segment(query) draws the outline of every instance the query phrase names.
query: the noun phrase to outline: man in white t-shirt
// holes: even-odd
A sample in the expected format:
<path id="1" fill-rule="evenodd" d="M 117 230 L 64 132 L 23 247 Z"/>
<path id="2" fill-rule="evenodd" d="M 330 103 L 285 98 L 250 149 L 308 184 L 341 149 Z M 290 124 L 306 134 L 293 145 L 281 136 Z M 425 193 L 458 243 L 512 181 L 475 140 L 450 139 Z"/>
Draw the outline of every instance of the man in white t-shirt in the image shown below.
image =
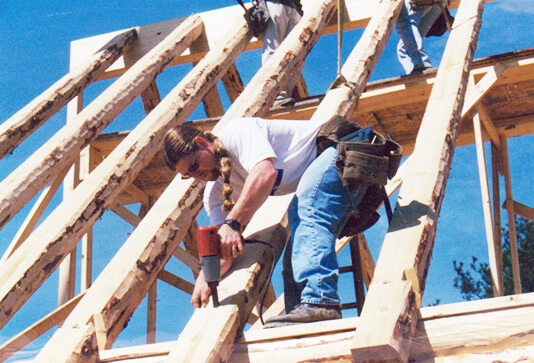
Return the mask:
<path id="1" fill-rule="evenodd" d="M 326 121 L 272 120 L 251 117 L 232 120 L 221 129 L 218 136 L 183 125 L 169 131 L 165 137 L 163 152 L 168 166 L 185 176 L 208 181 L 204 195 L 204 205 L 211 223 L 219 227 L 218 232 L 221 238 L 221 274 L 226 273 L 237 255 L 243 251 L 242 230 L 269 195 L 280 195 L 296 192 L 288 211 L 291 230 L 291 242 L 287 247 L 284 258 L 284 278 L 286 314 L 268 319 L 266 327 L 341 318 L 340 301 L 337 292 L 338 268 L 335 247 L 335 240 L 354 205 L 353 201 L 359 200 L 367 188 L 357 188 L 351 194 L 343 187 L 336 167 L 337 153 L 335 146 L 329 147 L 317 157 L 316 136 Z M 192 297 L 192 305 L 197 308 L 208 304 L 210 290 L 200 272 Z"/>

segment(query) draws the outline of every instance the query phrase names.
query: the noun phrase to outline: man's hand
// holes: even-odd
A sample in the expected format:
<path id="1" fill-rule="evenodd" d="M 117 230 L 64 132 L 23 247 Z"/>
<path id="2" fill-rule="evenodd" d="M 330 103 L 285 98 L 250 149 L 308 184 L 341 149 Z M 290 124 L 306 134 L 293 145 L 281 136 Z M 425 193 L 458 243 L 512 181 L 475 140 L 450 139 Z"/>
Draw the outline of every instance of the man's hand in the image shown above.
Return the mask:
<path id="1" fill-rule="evenodd" d="M 202 307 L 206 307 L 209 301 L 211 290 L 208 285 L 205 279 L 204 275 L 201 270 L 196 280 L 195 286 L 192 295 L 191 299 L 191 303 L 195 309 Z"/>
<path id="2" fill-rule="evenodd" d="M 201 270 L 196 280 L 194 290 L 191 299 L 191 303 L 195 309 L 198 308 L 207 306 L 209 302 L 211 291 L 206 281 L 202 270 Z M 221 276 L 224 276 L 228 271 L 232 265 L 233 259 L 227 260 L 221 260 Z"/>
<path id="3" fill-rule="evenodd" d="M 221 256 L 223 260 L 228 260 L 236 257 L 243 252 L 244 245 L 242 235 L 237 231 L 233 229 L 229 226 L 224 224 L 219 228 L 218 233 L 221 239 L 220 245 L 221 249 Z"/>

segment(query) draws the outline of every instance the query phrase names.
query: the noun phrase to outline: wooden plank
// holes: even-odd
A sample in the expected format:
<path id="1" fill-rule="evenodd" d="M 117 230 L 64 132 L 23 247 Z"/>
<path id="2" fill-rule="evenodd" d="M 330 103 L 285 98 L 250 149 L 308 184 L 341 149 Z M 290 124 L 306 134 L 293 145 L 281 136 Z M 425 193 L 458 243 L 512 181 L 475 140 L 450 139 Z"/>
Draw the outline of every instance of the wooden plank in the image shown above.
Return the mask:
<path id="1" fill-rule="evenodd" d="M 164 342 L 139 346 L 116 348 L 99 352 L 98 362 L 102 363 L 122 361 L 129 359 L 141 358 L 149 356 L 154 357 L 165 355 L 169 353 L 171 346 L 175 344 L 175 340 L 171 342 Z"/>
<path id="2" fill-rule="evenodd" d="M 185 292 L 189 294 L 193 294 L 194 285 L 191 283 L 165 270 L 162 270 L 158 275 L 158 279 L 159 279 Z"/>
<path id="3" fill-rule="evenodd" d="M 439 361 L 439 357 L 450 356 L 452 362 L 459 354 L 472 354 L 479 352 L 503 351 L 517 348 L 534 346 L 534 335 L 530 327 L 534 318 L 531 315 L 534 308 L 534 294 L 519 295 L 421 308 L 422 319 L 418 323 L 413 346 L 409 359 L 413 362 Z M 276 360 L 287 362 L 318 361 L 352 361 L 350 346 L 355 332 L 361 323 L 361 318 L 349 318 L 339 321 L 329 321 L 262 330 L 250 331 L 246 332 L 237 340 L 229 362 L 262 362 Z"/>
<path id="4" fill-rule="evenodd" d="M 66 75 L 50 87 L 26 106 L 0 125 L 0 159 L 11 152 L 25 139 L 92 82 L 98 79 L 111 64 L 121 56 L 122 52 L 133 44 L 137 38 L 137 31 L 130 29 L 117 35 L 101 48 L 94 53 L 89 54 L 77 68 L 73 69 Z"/>
<path id="5" fill-rule="evenodd" d="M 28 247 L 22 251 L 20 247 L 5 265 L 0 266 L 0 270 L 8 277 L 2 281 L 0 287 L 0 312 L 3 318 L 0 324 L 5 324 L 11 317 L 55 268 L 67 251 L 73 248 L 82 235 L 124 189 L 160 149 L 166 130 L 183 122 L 199 103 L 204 94 L 217 81 L 228 66 L 233 63 L 250 38 L 244 19 L 228 37 L 228 42 L 219 44 L 186 76 L 177 85 L 168 95 L 86 179 L 78 186 L 77 191 L 71 200 L 62 202 L 40 226 L 28 238 Z"/>
<path id="6" fill-rule="evenodd" d="M 201 267 L 200 262 L 198 256 L 198 252 L 195 256 L 178 246 L 173 253 L 174 256 L 189 267 L 193 272 L 196 275 L 200 271 Z"/>
<path id="7" fill-rule="evenodd" d="M 416 328 L 418 307 L 415 296 L 423 291 L 414 291 L 410 282 L 404 281 L 404 271 L 414 269 L 418 276 L 420 285 L 424 288 L 435 236 L 436 227 L 454 150 L 467 82 L 467 71 L 471 64 L 481 22 L 484 0 L 464 0 L 461 4 L 438 71 L 437 76 L 416 141 L 411 168 L 402 185 L 393 217 L 384 241 L 360 321 L 353 340 L 352 357 L 355 362 L 374 360 L 393 360 L 406 361 L 409 357 L 411 338 Z M 391 302 L 383 307 L 384 300 Z"/>
<path id="8" fill-rule="evenodd" d="M 111 85 L 76 117 L 53 136 L 29 158 L 0 183 L 0 228 L 6 224 L 50 179 L 76 158 L 81 149 L 86 146 L 161 72 L 168 66 L 170 61 L 183 51 L 198 35 L 202 27 L 202 23 L 198 17 L 191 17 L 189 21 L 184 22 L 182 27 L 178 28 L 164 41 L 149 53 L 123 76 Z"/>
<path id="9" fill-rule="evenodd" d="M 222 81 L 229 99 L 232 104 L 239 96 L 243 92 L 244 88 L 243 82 L 238 71 L 234 63 L 229 69 L 225 75 L 223 76 Z"/>
<path id="10" fill-rule="evenodd" d="M 495 296 L 504 296 L 504 291 L 502 270 L 499 270 L 499 263 L 497 260 L 498 256 L 495 252 L 496 248 L 493 219 L 492 220 L 491 202 L 489 192 L 488 178 L 487 171 L 483 140 L 482 141 L 481 123 L 479 115 L 475 114 L 473 121 L 476 141 L 476 147 L 481 194 L 487 245 L 488 249 L 488 256 L 492 278 L 493 294 Z"/>
<path id="11" fill-rule="evenodd" d="M 70 300 L 53 311 L 37 322 L 33 324 L 21 332 L 4 343 L 0 347 L 0 361 L 3 361 L 22 349 L 61 322 L 65 319 L 78 303 L 84 295 L 83 292 Z"/>
<path id="12" fill-rule="evenodd" d="M 218 42 L 229 26 L 237 21 L 241 21 L 243 16 L 243 9 L 237 5 L 199 13 L 206 25 L 206 33 L 211 47 Z M 136 28 L 139 34 L 139 45 L 135 50 L 139 59 L 157 44 L 185 19 L 179 18 L 146 25 Z M 345 0 L 345 6 L 348 17 L 344 24 L 344 31 L 367 26 L 368 22 L 375 13 L 380 0 Z M 82 60 L 106 43 L 117 32 L 113 32 L 74 41 L 72 47 L 78 59 Z M 205 53 L 185 53 L 173 61 L 173 64 L 182 64 L 197 61 L 203 57 Z M 121 75 L 125 70 L 124 62 L 117 62 L 104 74 L 103 78 L 115 77 Z M 337 33 L 337 23 L 333 18 L 326 28 L 324 34 Z M 262 41 L 254 38 L 252 42 L 247 46 L 246 51 L 261 48 Z M 452 0 L 449 5 L 450 9 L 457 8 L 461 0 Z M 303 2 L 304 13 L 313 6 Z"/>
<path id="13" fill-rule="evenodd" d="M 37 360 L 66 361 L 70 359 L 94 359 L 98 351 L 94 337 L 95 327 L 88 326 L 80 330 L 80 322 L 89 321 L 91 316 L 100 315 L 103 323 L 103 330 L 106 336 L 106 350 L 110 347 L 125 325 L 170 257 L 172 249 L 179 244 L 188 229 L 182 227 L 199 213 L 198 201 L 203 193 L 203 187 L 197 183 L 190 189 L 191 183 L 178 177 L 171 184 L 164 194 L 151 209 L 119 251 L 97 279 L 76 308 L 65 321 L 62 329 L 57 331 L 39 353 Z M 185 190 L 190 190 L 191 194 L 184 196 Z"/>
<path id="14" fill-rule="evenodd" d="M 503 270 L 502 245 L 501 222 L 500 194 L 499 171 L 499 163 L 498 159 L 500 154 L 497 147 L 492 141 L 491 146 L 492 177 L 493 206 L 494 228 L 495 254 L 498 265 L 497 267 L 500 275 L 501 275 Z"/>
<path id="15" fill-rule="evenodd" d="M 218 90 L 216 85 L 211 88 L 205 96 L 203 100 L 203 104 L 205 112 L 207 117 L 212 117 L 221 116 L 224 114 L 224 110 L 219 94 Z M 189 48 L 192 53 L 205 53 L 209 51 L 209 43 L 205 31 L 200 34 L 200 35 L 191 45 Z M 197 62 L 193 62 L 193 66 L 199 63 Z"/>
<path id="16" fill-rule="evenodd" d="M 155 343 L 156 339 L 156 325 L 157 303 L 157 280 L 152 283 L 152 284 L 148 291 L 147 296 L 147 336 L 146 343 L 149 344 Z"/>
<path id="17" fill-rule="evenodd" d="M 464 105 L 462 109 L 462 118 L 471 113 L 472 111 L 484 96 L 489 92 L 493 85 L 495 85 L 499 79 L 500 76 L 504 73 L 506 69 L 506 65 L 502 63 L 497 63 L 488 71 L 480 81 L 471 87 L 469 87 Z"/>
<path id="18" fill-rule="evenodd" d="M 420 362 L 456 361 L 465 355 L 472 358 L 497 356 L 501 359 L 508 359 L 506 355 L 499 354 L 528 351 L 533 348 L 532 332 L 528 327 L 532 325 L 534 302 L 534 293 L 420 308 L 423 319 L 417 325 L 415 348 L 409 361 Z M 355 329 L 359 323 L 359 317 L 340 320 L 301 324 L 286 327 L 252 331 L 247 331 L 237 339 L 229 362 L 263 362 L 277 359 L 284 362 L 320 361 L 344 361 L 351 362 L 350 345 Z M 168 354 L 176 342 L 162 342 L 162 343 L 113 349 L 100 352 L 100 361 L 107 362 L 138 358 L 161 357 Z M 520 361 L 517 355 L 511 354 L 516 360 L 502 360 L 506 362 Z M 517 326 L 509 321 L 525 322 Z M 524 337 L 515 340 L 509 337 Z"/>
<path id="19" fill-rule="evenodd" d="M 131 225 L 135 227 L 139 224 L 142 218 L 138 216 L 125 207 L 117 203 L 114 203 L 108 208 L 120 217 Z"/>
<path id="20" fill-rule="evenodd" d="M 3 255 L 0 264 L 4 262 L 26 239 L 34 228 L 48 206 L 52 198 L 61 185 L 65 176 L 70 168 L 69 166 L 61 172 L 42 192 L 38 199 L 19 229 L 17 233 Z"/>
<path id="21" fill-rule="evenodd" d="M 220 307 L 214 308 L 211 304 L 206 308 L 196 309 L 167 359 L 168 362 L 190 362 L 194 361 L 205 362 L 226 361 L 231 352 L 233 341 L 238 331 L 244 327 L 251 312 L 265 287 L 270 265 L 276 262 L 272 260 L 272 252 L 262 244 L 247 244 L 243 254 L 234 260 L 231 270 L 225 275 L 218 288 Z M 286 211 L 293 195 L 269 198 L 257 212 L 243 233 L 246 239 L 254 239 L 270 243 L 276 250 L 278 259 L 289 236 L 288 225 Z M 210 330 L 205 329 L 206 322 L 210 322 Z"/>
<path id="22" fill-rule="evenodd" d="M 519 295 L 522 291 L 518 251 L 516 226 L 513 199 L 511 173 L 509 159 L 509 154 L 507 138 L 505 136 L 501 136 L 501 149 L 500 147 L 501 155 L 502 169 L 504 176 L 505 182 L 506 198 L 505 202 L 507 205 L 508 223 L 510 244 L 510 248 L 512 264 L 512 273 L 514 281 L 514 293 Z"/>
<path id="23" fill-rule="evenodd" d="M 534 221 L 534 209 L 516 201 L 513 201 L 514 213 L 524 218 L 529 220 Z M 502 207 L 506 210 L 507 208 L 507 203 L 505 202 Z"/>
<path id="24" fill-rule="evenodd" d="M 304 61 L 306 56 L 319 39 L 328 21 L 335 11 L 333 0 L 314 0 L 306 2 L 307 9 L 303 17 L 270 58 L 254 76 L 238 99 L 231 106 L 212 131 L 216 134 L 228 121 L 238 117 L 251 116 L 262 116 L 269 110 L 276 97 L 290 79 L 292 75 Z"/>

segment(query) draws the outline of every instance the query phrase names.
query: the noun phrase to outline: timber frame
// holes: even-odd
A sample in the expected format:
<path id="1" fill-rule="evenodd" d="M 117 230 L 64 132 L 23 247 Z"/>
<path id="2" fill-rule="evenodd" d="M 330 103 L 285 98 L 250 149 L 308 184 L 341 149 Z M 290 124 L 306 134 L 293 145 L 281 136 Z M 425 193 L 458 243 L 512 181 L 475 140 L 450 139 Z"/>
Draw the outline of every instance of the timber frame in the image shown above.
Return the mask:
<path id="1" fill-rule="evenodd" d="M 235 62 L 242 52 L 261 47 L 261 39 L 252 38 L 239 5 L 72 42 L 71 72 L 0 126 L 0 159 L 6 156 L 61 108 L 67 107 L 67 124 L 0 183 L 0 228 L 4 227 L 41 191 L 15 237 L 7 246 L 0 263 L 0 329 L 4 327 L 53 272 L 59 268 L 59 307 L 0 346 L 1 362 L 57 325 L 61 325 L 37 355 L 36 361 L 142 362 L 260 362 L 275 359 L 285 362 L 310 361 L 480 361 L 495 360 L 510 362 L 534 355 L 534 294 L 522 294 L 515 231 L 515 214 L 534 221 L 534 209 L 513 199 L 507 139 L 534 134 L 534 49 L 529 49 L 473 61 L 485 0 L 452 0 L 451 7 L 459 7 L 439 69 L 413 76 L 367 83 L 394 27 L 401 3 L 396 0 L 345 0 L 344 29 L 366 28 L 340 71 L 346 81 L 331 88 L 324 95 L 310 96 L 303 78 L 295 89 L 299 101 L 291 108 L 271 109 L 272 103 L 293 72 L 300 67 L 321 36 L 335 32 L 336 0 L 305 0 L 305 16 L 272 57 L 244 87 Z M 165 130 L 184 122 L 202 101 L 208 119 L 193 121 L 199 126 L 216 131 L 234 117 L 255 116 L 288 119 L 327 119 L 337 113 L 390 136 L 402 145 L 406 159 L 386 189 L 389 196 L 399 189 L 394 214 L 375 266 L 363 234 L 337 242 L 338 251 L 348 244 L 355 248 L 368 294 L 357 318 L 262 330 L 254 311 L 262 291 L 267 287 L 269 307 L 263 318 L 283 312 L 282 297 L 276 298 L 272 285 L 266 286 L 272 255 L 266 247 L 248 246 L 219 286 L 220 307 L 195 310 L 176 341 L 155 343 L 158 279 L 191 295 L 193 282 L 164 270 L 169 259 L 176 258 L 196 275 L 199 271 L 195 232 L 202 205 L 203 183 L 176 178 L 165 166 L 160 150 Z M 421 308 L 440 212 L 455 147 L 476 143 L 486 231 L 495 298 L 480 301 Z M 92 276 L 93 226 L 107 209 L 112 211 L 136 228 L 97 279 Z M 291 196 L 270 198 L 246 228 L 244 236 L 270 242 L 279 257 L 289 236 L 286 213 Z M 503 296 L 499 174 L 504 176 L 511 240 L 515 296 Z M 147 345 L 113 349 L 113 344 L 144 297 L 148 296 Z M 100 134 L 139 95 L 147 116 L 129 133 Z M 155 79 L 169 67 L 190 63 L 194 66 L 163 99 Z M 112 78 L 118 79 L 84 109 L 83 92 L 91 83 Z M 63 182 L 64 200 L 39 224 L 39 220 Z M 483 143 L 491 142 L 493 197 L 490 193 Z M 81 240 L 80 293 L 75 294 L 76 247 Z M 221 82 L 232 105 L 225 110 L 216 83 Z M 124 206 L 137 203 L 141 205 L 138 215 Z M 226 18 L 223 28 L 216 19 Z M 477 334 L 483 325 L 486 334 Z"/>

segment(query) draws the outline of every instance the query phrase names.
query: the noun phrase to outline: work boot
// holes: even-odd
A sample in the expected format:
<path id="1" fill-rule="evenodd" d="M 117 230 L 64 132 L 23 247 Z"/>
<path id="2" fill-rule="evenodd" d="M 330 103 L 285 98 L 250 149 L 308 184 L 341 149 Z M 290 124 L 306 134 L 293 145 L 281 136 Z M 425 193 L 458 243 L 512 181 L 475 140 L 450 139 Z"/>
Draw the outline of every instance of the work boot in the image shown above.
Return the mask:
<path id="1" fill-rule="evenodd" d="M 295 105 L 295 99 L 291 97 L 286 97 L 278 96 L 274 103 L 273 104 L 273 108 L 277 108 L 292 107 Z"/>
<path id="2" fill-rule="evenodd" d="M 283 315 L 271 317 L 265 322 L 264 328 L 270 328 L 291 325 L 302 323 L 306 323 L 327 320 L 340 319 L 342 316 L 340 306 L 332 305 L 324 305 L 303 303 L 296 306 L 290 313 Z"/>

